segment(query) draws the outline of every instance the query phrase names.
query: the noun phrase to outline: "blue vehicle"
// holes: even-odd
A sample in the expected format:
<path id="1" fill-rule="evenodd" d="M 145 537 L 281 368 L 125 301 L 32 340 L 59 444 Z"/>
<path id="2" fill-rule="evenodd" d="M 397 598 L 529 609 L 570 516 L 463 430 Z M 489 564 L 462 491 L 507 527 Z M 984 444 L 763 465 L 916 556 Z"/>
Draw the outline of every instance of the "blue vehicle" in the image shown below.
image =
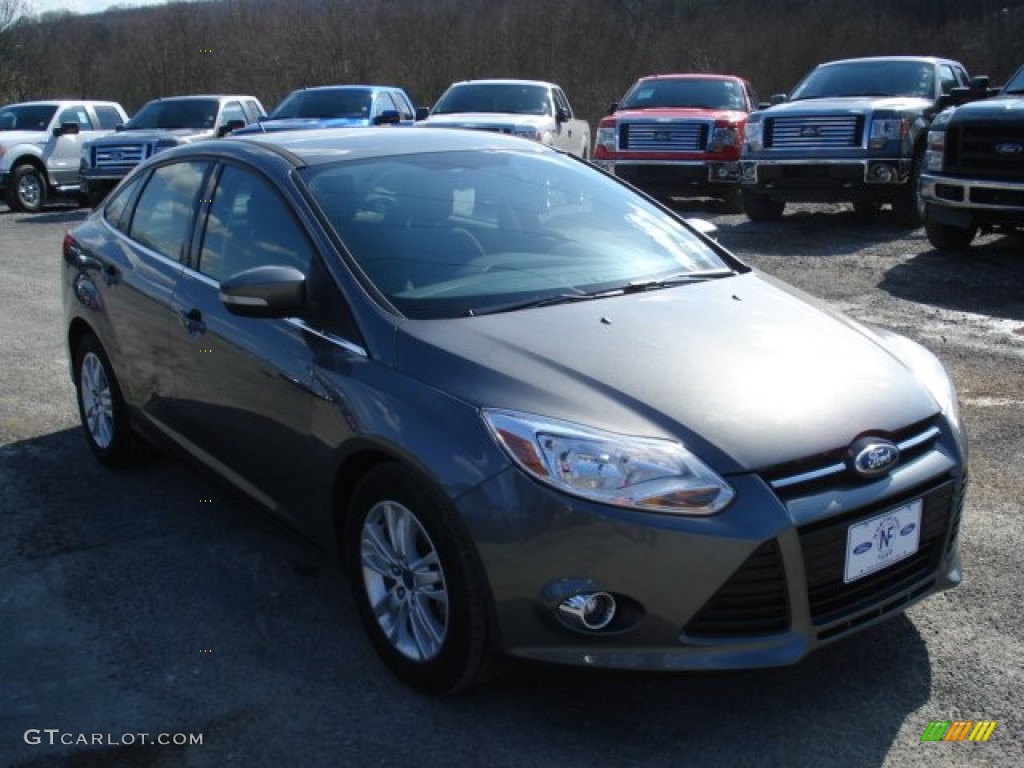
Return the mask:
<path id="1" fill-rule="evenodd" d="M 234 132 L 239 134 L 333 127 L 363 127 L 388 124 L 411 125 L 420 117 L 411 100 L 402 88 L 390 86 L 358 85 L 334 85 L 299 89 L 289 94 L 267 117 L 260 119 L 258 123 Z"/>

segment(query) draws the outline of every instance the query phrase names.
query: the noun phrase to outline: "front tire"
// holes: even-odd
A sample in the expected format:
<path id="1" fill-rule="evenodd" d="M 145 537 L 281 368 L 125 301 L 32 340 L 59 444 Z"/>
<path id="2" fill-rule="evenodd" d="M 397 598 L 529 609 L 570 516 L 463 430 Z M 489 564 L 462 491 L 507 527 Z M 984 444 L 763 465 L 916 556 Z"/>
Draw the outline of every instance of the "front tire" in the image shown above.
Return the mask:
<path id="1" fill-rule="evenodd" d="M 487 599 L 484 579 L 453 511 L 410 470 L 396 463 L 385 463 L 370 470 L 356 488 L 346 521 L 345 560 L 354 600 L 372 644 L 385 663 L 403 682 L 429 693 L 448 693 L 467 688 L 487 675 L 492 662 L 487 641 Z"/>
<path id="2" fill-rule="evenodd" d="M 892 202 L 893 211 L 897 222 L 902 225 L 910 227 L 920 227 L 924 221 L 923 203 L 920 196 L 919 187 L 921 168 L 921 158 L 918 154 L 912 162 L 910 174 L 905 187 Z"/>
<path id="3" fill-rule="evenodd" d="M 29 213 L 38 213 L 44 209 L 46 202 L 46 180 L 42 172 L 31 164 L 24 163 L 14 168 L 7 191 L 7 203 L 12 210 Z"/>
<path id="4" fill-rule="evenodd" d="M 977 232 L 977 228 L 973 226 L 965 228 L 926 220 L 924 225 L 927 238 L 932 246 L 940 251 L 957 252 L 965 250 L 969 247 Z"/>
<path id="5" fill-rule="evenodd" d="M 747 190 L 742 190 L 743 207 L 747 216 L 752 222 L 765 222 L 776 221 L 782 217 L 785 207 L 785 202 L 773 200 L 767 197 Z"/>
<path id="6" fill-rule="evenodd" d="M 93 453 L 102 464 L 115 468 L 133 465 L 140 454 L 138 440 L 132 433 L 123 396 L 109 359 L 96 337 L 90 333 L 83 337 L 76 347 L 73 359 L 74 382 L 76 388 L 79 413 L 85 439 Z"/>

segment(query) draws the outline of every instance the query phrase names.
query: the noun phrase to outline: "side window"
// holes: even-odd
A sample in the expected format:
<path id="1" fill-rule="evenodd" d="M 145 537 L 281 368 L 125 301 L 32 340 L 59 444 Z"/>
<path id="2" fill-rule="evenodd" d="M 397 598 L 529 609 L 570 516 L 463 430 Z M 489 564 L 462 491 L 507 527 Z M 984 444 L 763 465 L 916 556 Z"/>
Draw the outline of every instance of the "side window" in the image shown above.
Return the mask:
<path id="1" fill-rule="evenodd" d="M 241 105 L 239 102 L 230 102 L 224 106 L 217 128 L 225 126 L 232 120 L 238 120 L 247 123 L 246 117 Z"/>
<path id="2" fill-rule="evenodd" d="M 94 108 L 98 119 L 99 129 L 104 130 L 114 130 L 118 124 L 124 123 L 125 119 L 121 115 L 116 108 L 106 105 L 96 105 Z"/>
<path id="3" fill-rule="evenodd" d="M 563 91 L 555 88 L 553 92 L 556 109 L 562 109 L 569 118 L 573 117 L 571 108 Z"/>
<path id="4" fill-rule="evenodd" d="M 201 273 L 215 280 L 220 281 L 240 271 L 260 266 L 278 265 L 294 267 L 308 275 L 311 253 L 311 248 L 285 202 L 263 178 L 231 166 L 225 166 L 218 181 L 206 223 L 198 268 Z"/>
<path id="5" fill-rule="evenodd" d="M 392 93 L 393 98 L 401 115 L 402 120 L 413 120 L 415 117 L 415 111 L 408 99 L 403 93 Z"/>
<path id="6" fill-rule="evenodd" d="M 377 94 L 375 116 L 381 114 L 386 111 L 398 111 L 398 107 L 389 92 L 383 91 Z"/>
<path id="7" fill-rule="evenodd" d="M 130 219 L 130 205 L 142 183 L 144 176 L 140 175 L 126 185 L 121 185 L 109 198 L 104 207 L 104 217 L 110 225 L 126 233 L 128 232 L 128 226 Z"/>
<path id="8" fill-rule="evenodd" d="M 58 126 L 67 123 L 77 123 L 80 131 L 89 131 L 94 130 L 92 122 L 84 105 L 74 105 L 76 106 L 67 107 L 60 112 L 57 122 Z"/>
<path id="9" fill-rule="evenodd" d="M 943 64 L 939 66 L 939 71 L 941 90 L 942 94 L 949 94 L 951 89 L 959 85 L 956 74 L 951 66 Z"/>
<path id="10" fill-rule="evenodd" d="M 265 113 L 260 104 L 254 100 L 250 99 L 245 101 L 244 105 L 248 116 L 247 122 L 256 122 L 258 118 Z"/>
<path id="11" fill-rule="evenodd" d="M 207 167 L 205 162 L 184 162 L 161 166 L 154 170 L 140 196 L 128 234 L 138 242 L 175 261 L 181 261 L 191 232 L 196 204 Z"/>

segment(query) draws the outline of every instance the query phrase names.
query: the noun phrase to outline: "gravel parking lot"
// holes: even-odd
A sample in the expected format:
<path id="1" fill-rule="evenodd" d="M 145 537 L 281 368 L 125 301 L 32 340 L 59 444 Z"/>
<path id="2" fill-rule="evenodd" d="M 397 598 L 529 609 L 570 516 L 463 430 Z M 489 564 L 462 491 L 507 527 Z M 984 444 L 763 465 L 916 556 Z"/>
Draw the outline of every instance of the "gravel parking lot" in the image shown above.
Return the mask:
<path id="1" fill-rule="evenodd" d="M 686 212 L 716 221 L 721 242 L 757 267 L 828 301 L 856 318 L 904 333 L 926 344 L 946 362 L 958 386 L 971 441 L 970 488 L 962 538 L 965 580 L 959 589 L 934 597 L 894 620 L 821 650 L 796 667 L 743 673 L 652 676 L 602 674 L 520 665 L 497 681 L 459 696 L 435 700 L 410 692 L 389 675 L 366 642 L 336 564 L 262 515 L 257 507 L 173 457 L 123 475 L 105 471 L 93 460 L 81 438 L 62 340 L 58 262 L 62 234 L 87 214 L 69 207 L 27 217 L 0 206 L 0 728 L 0 766 L 470 766 L 1024 766 L 1024 621 L 1022 617 L 1024 532 L 1024 240 L 986 236 L 966 255 L 954 257 L 933 252 L 921 230 L 899 229 L 885 212 L 871 225 L 858 224 L 848 206 L 796 206 L 778 223 L 756 225 L 709 204 L 688 205 Z M 922 733 L 932 720 L 994 720 L 999 722 L 987 743 L 921 743 Z"/>

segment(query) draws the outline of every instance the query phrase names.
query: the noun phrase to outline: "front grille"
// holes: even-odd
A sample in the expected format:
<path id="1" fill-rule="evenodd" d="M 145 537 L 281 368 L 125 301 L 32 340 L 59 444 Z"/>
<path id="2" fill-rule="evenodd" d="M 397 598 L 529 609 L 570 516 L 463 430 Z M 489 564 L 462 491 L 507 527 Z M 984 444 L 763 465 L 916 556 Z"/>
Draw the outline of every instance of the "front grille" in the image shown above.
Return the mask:
<path id="1" fill-rule="evenodd" d="M 776 540 L 770 540 L 754 551 L 686 626 L 685 633 L 696 636 L 734 637 L 778 633 L 788 629 L 790 621 L 786 585 L 780 552 Z"/>
<path id="2" fill-rule="evenodd" d="M 796 494 L 802 495 L 818 487 L 859 484 L 865 481 L 854 473 L 850 467 L 849 446 L 844 446 L 824 453 L 764 469 L 760 475 L 784 501 Z M 931 418 L 894 431 L 873 431 L 866 433 L 890 440 L 900 448 L 900 459 L 892 470 L 904 465 L 932 448 L 941 433 L 938 427 L 936 418 Z"/>
<path id="3" fill-rule="evenodd" d="M 954 503 L 954 481 L 949 479 L 934 487 L 921 490 L 862 509 L 807 525 L 798 529 L 804 561 L 811 618 L 815 625 L 826 625 L 865 611 L 871 611 L 888 601 L 905 601 L 908 596 L 898 594 L 911 588 L 934 572 L 947 545 L 947 537 L 953 520 L 958 517 L 960 498 Z M 847 531 L 852 524 L 863 521 L 918 497 L 922 498 L 921 529 L 917 553 L 882 570 L 848 583 L 844 583 Z"/>
<path id="4" fill-rule="evenodd" d="M 830 149 L 856 147 L 861 146 L 864 121 L 863 116 L 853 115 L 802 115 L 800 116 L 768 118 L 765 122 L 764 146 L 779 149 Z"/>
<path id="5" fill-rule="evenodd" d="M 114 167 L 133 166 L 138 164 L 148 156 L 148 145 L 142 144 L 125 144 L 93 147 L 93 167 Z"/>
<path id="6" fill-rule="evenodd" d="M 619 144 L 621 150 L 657 152 L 704 152 L 708 140 L 709 124 L 705 122 L 693 121 L 677 121 L 669 123 L 662 122 L 650 123 L 639 122 L 633 123 L 625 123 L 620 127 Z"/>
<path id="7" fill-rule="evenodd" d="M 964 122 L 949 127 L 947 134 L 945 167 L 947 173 L 980 176 L 984 178 L 1017 181 L 1024 177 L 1024 121 L 1012 122 Z"/>

